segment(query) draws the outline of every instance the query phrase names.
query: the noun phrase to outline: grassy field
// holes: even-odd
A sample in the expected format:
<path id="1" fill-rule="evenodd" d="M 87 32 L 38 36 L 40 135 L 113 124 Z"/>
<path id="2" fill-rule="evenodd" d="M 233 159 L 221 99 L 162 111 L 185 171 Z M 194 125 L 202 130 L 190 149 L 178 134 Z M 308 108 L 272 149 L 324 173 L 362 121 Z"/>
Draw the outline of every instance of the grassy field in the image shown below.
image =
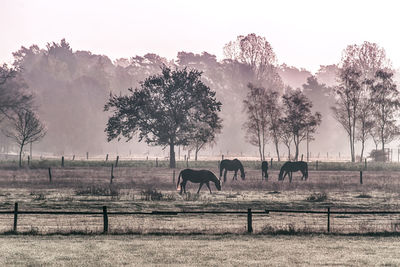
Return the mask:
<path id="1" fill-rule="evenodd" d="M 127 235 L 121 236 L 54 236 L 0 236 L 0 266 L 117 266 L 124 265 L 147 266 L 163 265 L 184 266 L 246 266 L 250 265 L 263 266 L 333 266 L 400 266 L 400 257 L 398 253 L 400 242 L 399 238 L 389 237 L 384 238 L 329 236 L 320 235 L 312 236 L 263 236 L 233 235 L 211 236 L 206 235 L 198 236 L 148 236 Z"/>
<path id="2" fill-rule="evenodd" d="M 97 165 L 81 166 L 52 167 L 52 183 L 49 182 L 48 169 L 38 166 L 47 164 L 41 162 L 31 168 L 17 168 L 3 165 L 0 171 L 0 210 L 12 210 L 17 201 L 21 210 L 101 211 L 103 205 L 107 205 L 109 211 L 200 210 L 246 210 L 250 207 L 254 210 L 275 209 L 325 209 L 329 207 L 333 210 L 400 210 L 400 186 L 399 173 L 395 171 L 364 171 L 362 186 L 359 182 L 359 171 L 310 171 L 308 181 L 300 181 L 300 174 L 294 174 L 293 183 L 287 181 L 277 182 L 278 170 L 271 170 L 269 181 L 262 181 L 260 169 L 250 162 L 245 162 L 246 180 L 231 181 L 232 173 L 228 175 L 228 180 L 219 193 L 212 184 L 213 195 L 204 187 L 199 195 L 195 194 L 198 184 L 188 184 L 188 194 L 181 196 L 176 192 L 176 182 L 179 170 L 175 171 L 175 183 L 173 183 L 173 170 L 165 167 L 151 167 L 145 162 L 136 166 L 120 166 L 114 169 L 115 178 L 110 186 L 110 167 Z M 180 215 L 176 216 L 110 216 L 110 232 L 143 233 L 246 233 L 246 215 Z M 82 232 L 89 233 L 102 231 L 102 216 L 57 216 L 19 215 L 18 230 L 24 232 L 40 233 L 69 232 Z M 274 213 L 267 215 L 254 215 L 253 224 L 255 233 L 266 233 L 280 231 L 313 232 L 324 232 L 326 228 L 326 215 L 285 214 Z M 370 215 L 348 216 L 335 215 L 331 219 L 331 228 L 333 232 L 400 232 L 400 217 L 396 215 L 384 216 Z M 0 233 L 12 230 L 12 215 L 0 215 Z M 211 165 L 200 167 L 210 169 L 217 174 L 216 162 L 203 163 Z"/>

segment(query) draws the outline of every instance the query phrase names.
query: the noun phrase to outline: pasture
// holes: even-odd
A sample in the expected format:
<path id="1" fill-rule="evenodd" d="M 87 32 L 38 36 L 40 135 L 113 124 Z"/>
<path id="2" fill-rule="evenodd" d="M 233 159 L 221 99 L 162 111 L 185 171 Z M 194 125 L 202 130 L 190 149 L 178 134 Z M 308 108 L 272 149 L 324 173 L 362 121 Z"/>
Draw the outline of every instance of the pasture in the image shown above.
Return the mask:
<path id="1" fill-rule="evenodd" d="M 160 161 L 157 168 L 153 161 L 121 161 L 114 171 L 114 183 L 110 184 L 111 163 L 84 161 L 67 162 L 63 168 L 59 166 L 59 161 L 47 161 L 33 162 L 31 168 L 18 169 L 8 162 L 2 162 L 0 172 L 0 211 L 12 210 L 15 202 L 19 202 L 19 210 L 36 211 L 44 210 L 73 211 L 101 211 L 103 206 L 107 206 L 108 211 L 193 211 L 236 210 L 245 211 L 250 207 L 253 211 L 271 209 L 326 210 L 328 206 L 333 210 L 400 211 L 400 188 L 399 171 L 373 171 L 380 166 L 369 166 L 368 171 L 364 171 L 362 186 L 359 180 L 359 165 L 352 166 L 348 163 L 343 170 L 315 170 L 310 166 L 308 181 L 300 181 L 301 173 L 293 173 L 293 182 L 289 183 L 287 178 L 282 182 L 277 180 L 279 164 L 275 163 L 269 173 L 269 181 L 261 180 L 261 170 L 257 162 L 244 162 L 247 180 L 232 181 L 233 172 L 228 173 L 227 181 L 219 192 L 211 183 L 213 194 L 209 194 L 208 189 L 204 186 L 201 192 L 197 195 L 198 184 L 187 183 L 188 194 L 179 195 L 176 186 L 179 170 L 185 167 L 186 162 L 179 162 L 173 184 L 173 170 L 166 167 L 166 162 Z M 185 214 L 176 216 L 153 216 L 137 215 L 109 216 L 109 233 L 185 233 L 219 234 L 228 233 L 240 234 L 246 232 L 246 215 L 218 214 Z M 37 233 L 101 233 L 103 226 L 102 216 L 93 215 L 23 215 L 18 216 L 18 232 Z M 255 234 L 311 232 L 310 233 L 326 232 L 326 216 L 319 214 L 299 214 L 271 213 L 253 216 L 253 226 Z M 400 215 L 372 215 L 331 215 L 331 233 L 357 233 L 400 232 Z M 216 161 L 190 162 L 189 167 L 209 169 L 219 176 Z M 13 215 L 0 214 L 0 232 L 12 231 Z M 319 168 L 335 169 L 337 165 L 327 163 Z M 52 182 L 49 181 L 48 166 L 51 166 Z M 399 166 L 392 164 L 391 170 L 396 170 Z"/>
<path id="2" fill-rule="evenodd" d="M 56 236 L 0 236 L 0 266 L 112 266 L 131 265 L 138 266 L 178 265 L 189 266 L 298 266 L 330 266 L 334 265 L 343 266 L 396 266 L 400 265 L 398 250 L 400 243 L 399 239 L 395 237 L 364 237 L 360 236 L 350 237 L 317 235 L 308 236 L 222 235 L 177 236 L 129 235 L 118 236 L 112 235 L 98 236 Z"/>

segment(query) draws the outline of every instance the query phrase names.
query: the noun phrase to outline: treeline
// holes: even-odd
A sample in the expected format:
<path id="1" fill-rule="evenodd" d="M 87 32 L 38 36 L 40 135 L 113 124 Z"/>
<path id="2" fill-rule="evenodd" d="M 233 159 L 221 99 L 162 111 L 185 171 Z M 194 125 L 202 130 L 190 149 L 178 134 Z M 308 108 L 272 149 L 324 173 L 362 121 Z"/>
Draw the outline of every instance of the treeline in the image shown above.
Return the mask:
<path id="1" fill-rule="evenodd" d="M 115 150 L 115 143 L 108 144 L 105 129 L 108 117 L 103 108 L 109 98 L 110 94 L 123 95 L 127 94 L 129 88 L 139 88 L 140 82 L 152 75 L 161 73 L 161 66 L 181 69 L 185 67 L 203 72 L 201 78 L 204 83 L 216 92 L 216 99 L 222 103 L 222 131 L 216 138 L 214 148 L 223 152 L 247 153 L 254 150 L 247 144 L 245 123 L 247 119 L 244 100 L 249 92 L 249 82 L 253 87 L 276 91 L 280 97 L 292 90 L 299 88 L 312 105 L 308 107 L 312 114 L 319 113 L 322 117 L 322 123 L 313 136 L 315 140 L 310 146 L 313 151 L 342 151 L 348 146 L 344 136 L 344 131 L 337 128 L 339 124 L 332 115 L 331 106 L 334 106 L 336 99 L 334 87 L 338 83 L 340 65 L 322 66 L 314 76 L 307 70 L 278 64 L 272 47 L 265 38 L 252 34 L 241 36 L 224 46 L 225 59 L 218 61 L 216 56 L 205 52 L 198 54 L 187 52 L 178 52 L 176 60 L 169 60 L 154 54 L 118 59 L 113 62 L 106 55 L 95 55 L 88 51 L 74 51 L 64 38 L 60 43 L 48 43 L 44 49 L 32 44 L 29 48 L 24 47 L 13 53 L 15 60 L 13 67 L 18 73 L 15 78 L 25 85 L 20 87 L 33 96 L 33 106 L 47 128 L 47 134 L 35 148 L 41 151 L 59 154 L 76 153 L 103 153 Z M 144 153 L 147 149 L 145 145 L 128 146 L 122 143 L 118 151 L 127 153 L 132 147 L 134 153 Z M 262 43 L 262 54 L 253 55 L 249 52 L 254 44 Z M 273 138 L 268 138 L 267 142 L 271 150 L 275 148 Z M 279 145 L 281 149 L 286 147 L 281 139 Z M 288 84 L 292 89 L 288 89 Z"/>

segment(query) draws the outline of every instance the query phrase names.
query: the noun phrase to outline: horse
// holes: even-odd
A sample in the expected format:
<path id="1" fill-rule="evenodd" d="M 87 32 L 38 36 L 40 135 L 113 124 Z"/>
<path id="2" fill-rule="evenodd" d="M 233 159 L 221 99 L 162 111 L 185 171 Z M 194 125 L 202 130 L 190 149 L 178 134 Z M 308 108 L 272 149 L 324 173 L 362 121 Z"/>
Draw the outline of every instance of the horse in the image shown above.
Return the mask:
<path id="1" fill-rule="evenodd" d="M 235 172 L 232 180 L 237 180 L 237 173 L 240 169 L 242 181 L 243 180 L 245 180 L 245 174 L 243 166 L 241 162 L 237 159 L 230 160 L 226 159 L 224 160 L 222 160 L 219 167 L 220 169 L 220 180 L 221 178 L 223 169 L 224 171 L 225 169 L 224 176 L 224 182 L 226 182 L 226 177 L 227 171 L 233 171 Z"/>
<path id="2" fill-rule="evenodd" d="M 263 161 L 261 165 L 262 173 L 263 180 L 265 177 L 265 180 L 268 180 L 268 163 L 267 161 Z"/>
<path id="3" fill-rule="evenodd" d="M 178 177 L 177 188 L 178 191 L 180 179 L 182 176 L 182 181 L 180 184 L 180 193 L 181 195 L 183 190 L 185 194 L 187 192 L 186 191 L 185 187 L 188 180 L 194 183 L 200 183 L 199 190 L 198 188 L 197 194 L 199 194 L 201 188 L 205 183 L 210 191 L 210 195 L 212 193 L 209 184 L 210 181 L 214 182 L 216 187 L 220 192 L 221 188 L 221 184 L 220 181 L 211 171 L 207 170 L 199 170 L 185 169 L 180 172 L 180 173 Z"/>
<path id="4" fill-rule="evenodd" d="M 285 180 L 283 179 L 287 176 L 285 175 L 289 175 L 289 181 L 291 184 L 292 180 L 292 172 L 294 172 L 301 171 L 302 175 L 301 180 L 303 180 L 303 177 L 306 181 L 308 178 L 308 166 L 306 162 L 302 161 L 293 162 L 287 161 L 289 162 L 284 163 L 282 167 L 281 168 L 278 179 L 280 181 Z"/>

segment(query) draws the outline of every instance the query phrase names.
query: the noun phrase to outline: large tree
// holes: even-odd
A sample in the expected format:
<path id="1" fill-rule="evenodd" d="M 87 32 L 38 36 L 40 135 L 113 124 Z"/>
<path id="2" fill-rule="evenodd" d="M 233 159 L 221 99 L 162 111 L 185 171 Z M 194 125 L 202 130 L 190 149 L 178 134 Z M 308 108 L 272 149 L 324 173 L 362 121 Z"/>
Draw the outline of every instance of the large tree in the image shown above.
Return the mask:
<path id="1" fill-rule="evenodd" d="M 140 141 L 145 140 L 149 145 L 169 146 L 170 150 L 170 167 L 175 169 L 175 153 L 174 149 L 176 145 L 188 146 L 196 137 L 196 127 L 205 127 L 217 130 L 221 129 L 221 120 L 218 114 L 221 109 L 221 103 L 215 99 L 215 91 L 213 91 L 201 81 L 201 72 L 196 70 L 180 69 L 172 70 L 168 67 L 162 66 L 162 74 L 150 76 L 142 82 L 140 88 L 134 90 L 129 88 L 130 95 L 120 96 L 112 94 L 105 106 L 105 111 L 111 110 L 115 112 L 109 119 L 105 130 L 108 136 L 109 141 L 116 138 L 125 137 L 129 142 L 137 133 Z"/>
<path id="2" fill-rule="evenodd" d="M 302 91 L 298 90 L 289 90 L 283 95 L 283 99 L 284 115 L 281 122 L 287 126 L 287 131 L 291 133 L 295 147 L 295 152 L 294 159 L 298 161 L 299 151 L 299 146 L 301 142 L 307 138 L 311 140 L 317 128 L 321 122 L 321 114 L 318 112 L 312 113 L 311 109 L 313 105 L 309 99 L 305 95 Z"/>
<path id="3" fill-rule="evenodd" d="M 396 123 L 396 119 L 400 105 L 400 98 L 399 92 L 396 87 L 396 85 L 393 81 L 393 73 L 389 71 L 378 70 L 375 76 L 375 80 L 372 87 L 371 99 L 373 112 L 373 116 L 375 120 L 377 131 L 379 134 L 379 139 L 381 146 L 383 152 L 386 144 L 392 141 L 395 137 L 399 135 L 400 131 L 399 127 Z"/>
<path id="4" fill-rule="evenodd" d="M 30 110 L 23 109 L 18 111 L 14 118 L 10 120 L 11 125 L 7 129 L 3 130 L 4 134 L 15 142 L 19 145 L 19 166 L 22 167 L 22 155 L 23 149 L 26 144 L 36 142 L 40 140 L 45 136 L 46 132 L 45 126 L 42 124 L 37 116 L 34 112 Z"/>

